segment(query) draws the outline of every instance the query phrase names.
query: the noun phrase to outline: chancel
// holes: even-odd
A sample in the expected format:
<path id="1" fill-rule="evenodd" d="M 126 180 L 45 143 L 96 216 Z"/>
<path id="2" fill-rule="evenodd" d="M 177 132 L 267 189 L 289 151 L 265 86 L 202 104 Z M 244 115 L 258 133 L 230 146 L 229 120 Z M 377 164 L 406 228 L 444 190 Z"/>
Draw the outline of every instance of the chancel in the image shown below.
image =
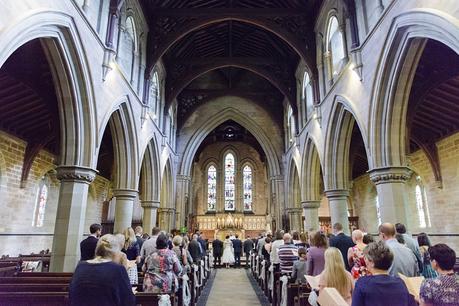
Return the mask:
<path id="1" fill-rule="evenodd" d="M 0 17 L 0 305 L 223 305 L 227 304 L 289 306 L 340 304 L 359 305 L 458 305 L 459 196 L 459 1 L 411 0 L 164 0 L 2 0 Z"/>

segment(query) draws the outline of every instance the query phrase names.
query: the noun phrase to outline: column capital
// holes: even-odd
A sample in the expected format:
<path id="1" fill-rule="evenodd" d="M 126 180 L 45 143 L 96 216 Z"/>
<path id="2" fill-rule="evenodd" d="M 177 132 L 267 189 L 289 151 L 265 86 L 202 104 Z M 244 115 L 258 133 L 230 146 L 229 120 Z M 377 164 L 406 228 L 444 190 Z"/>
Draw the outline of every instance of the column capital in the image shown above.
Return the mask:
<path id="1" fill-rule="evenodd" d="M 160 206 L 160 201 L 150 200 L 144 200 L 142 201 L 141 202 L 141 207 L 146 208 L 154 208 L 158 209 Z"/>
<path id="2" fill-rule="evenodd" d="M 138 191 L 133 189 L 114 189 L 113 192 L 114 196 L 118 198 L 127 198 L 134 199 L 138 195 Z"/>
<path id="3" fill-rule="evenodd" d="M 191 181 L 191 176 L 187 175 L 179 174 L 178 173 L 176 177 L 177 181 Z"/>
<path id="4" fill-rule="evenodd" d="M 293 207 L 295 208 L 286 208 L 285 211 L 289 213 L 302 213 L 302 208 L 298 207 Z"/>
<path id="5" fill-rule="evenodd" d="M 269 179 L 272 181 L 283 181 L 284 179 L 285 178 L 281 175 L 276 175 L 278 176 L 271 176 Z"/>
<path id="6" fill-rule="evenodd" d="M 319 200 L 309 200 L 305 201 L 302 201 L 301 204 L 303 209 L 316 209 L 320 207 L 321 201 Z"/>
<path id="7" fill-rule="evenodd" d="M 381 184 L 398 182 L 399 183 L 403 183 L 408 180 L 409 180 L 413 172 L 412 170 L 407 167 L 399 166 L 401 167 L 385 167 L 375 168 L 368 171 L 371 181 L 376 185 Z"/>
<path id="8" fill-rule="evenodd" d="M 63 165 L 57 167 L 57 178 L 61 181 L 75 181 L 89 184 L 93 182 L 96 176 L 97 171 L 93 169 L 88 167 L 78 166 L 71 166 Z"/>
<path id="9" fill-rule="evenodd" d="M 334 190 L 326 190 L 325 193 L 326 197 L 329 198 L 347 198 L 350 194 L 349 190 L 345 189 L 336 189 Z"/>

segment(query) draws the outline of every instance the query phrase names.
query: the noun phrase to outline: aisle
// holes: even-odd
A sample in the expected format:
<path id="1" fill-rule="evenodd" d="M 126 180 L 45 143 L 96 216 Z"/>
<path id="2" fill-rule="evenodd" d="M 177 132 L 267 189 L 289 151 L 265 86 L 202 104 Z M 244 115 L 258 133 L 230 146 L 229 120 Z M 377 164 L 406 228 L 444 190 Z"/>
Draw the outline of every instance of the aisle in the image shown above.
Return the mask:
<path id="1" fill-rule="evenodd" d="M 249 280 L 245 269 L 218 269 L 215 276 L 206 305 L 211 306 L 233 305 L 242 306 L 261 305 L 256 293 L 253 288 Z"/>

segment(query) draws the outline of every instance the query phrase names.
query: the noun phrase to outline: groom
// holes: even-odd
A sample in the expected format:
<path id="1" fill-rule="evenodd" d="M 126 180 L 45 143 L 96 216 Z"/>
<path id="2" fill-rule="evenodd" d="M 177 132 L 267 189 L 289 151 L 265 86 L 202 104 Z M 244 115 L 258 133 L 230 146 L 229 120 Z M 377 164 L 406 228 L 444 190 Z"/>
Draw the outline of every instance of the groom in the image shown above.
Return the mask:
<path id="1" fill-rule="evenodd" d="M 242 244 L 241 240 L 238 239 L 238 235 L 235 235 L 235 239 L 232 240 L 233 247 L 234 253 L 235 263 L 235 267 L 240 267 L 240 261 L 242 250 Z"/>

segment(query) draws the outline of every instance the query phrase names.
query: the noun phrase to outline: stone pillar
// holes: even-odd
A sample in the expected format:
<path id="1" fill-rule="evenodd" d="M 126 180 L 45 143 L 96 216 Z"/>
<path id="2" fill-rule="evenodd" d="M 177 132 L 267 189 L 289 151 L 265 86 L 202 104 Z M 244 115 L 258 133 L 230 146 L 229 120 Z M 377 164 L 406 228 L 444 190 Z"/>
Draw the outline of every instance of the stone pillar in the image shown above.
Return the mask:
<path id="1" fill-rule="evenodd" d="M 344 233 L 349 234 L 348 208 L 348 201 L 349 191 L 344 189 L 338 189 L 336 190 L 329 190 L 325 192 L 326 195 L 329 201 L 330 212 L 331 218 L 331 225 L 332 225 L 338 222 L 342 224 Z"/>
<path id="2" fill-rule="evenodd" d="M 191 176 L 181 175 L 177 175 L 177 182 L 176 186 L 177 190 L 176 195 L 176 208 L 178 215 L 177 221 L 178 223 L 178 227 L 191 225 L 190 224 L 186 224 L 188 215 L 191 213 L 191 207 L 187 207 L 188 203 L 189 193 L 189 188 L 191 180 Z"/>
<path id="3" fill-rule="evenodd" d="M 317 201 L 312 200 L 308 201 L 303 201 L 302 203 L 303 213 L 305 218 L 304 223 L 304 231 L 308 231 L 308 232 L 312 230 L 316 231 L 320 229 L 319 219 L 318 212 L 318 208 L 320 207 L 321 201 Z"/>
<path id="4" fill-rule="evenodd" d="M 408 199 L 407 201 L 405 182 L 412 176 L 412 171 L 406 167 L 385 167 L 381 168 L 377 168 L 370 170 L 370 178 L 376 186 L 380 208 L 382 222 L 387 222 L 396 223 L 398 222 L 406 224 L 406 217 L 405 208 L 408 204 Z"/>
<path id="5" fill-rule="evenodd" d="M 271 214 L 274 214 L 274 218 L 276 222 L 276 229 L 282 229 L 282 215 L 284 211 L 284 185 L 284 181 L 283 176 L 279 175 L 280 176 L 273 176 L 270 178 L 271 184 Z"/>
<path id="6" fill-rule="evenodd" d="M 114 233 L 121 233 L 125 229 L 132 226 L 133 207 L 134 201 L 138 193 L 138 191 L 130 189 L 118 189 L 114 191 L 114 195 L 116 199 L 115 212 Z"/>
<path id="7" fill-rule="evenodd" d="M 290 224 L 291 230 L 301 232 L 302 230 L 301 221 L 302 215 L 301 208 L 292 208 L 290 211 Z"/>
<path id="8" fill-rule="evenodd" d="M 141 205 L 143 208 L 143 226 L 144 232 L 149 234 L 150 235 L 151 235 L 152 229 L 156 226 L 157 214 L 157 210 L 160 206 L 160 202 L 158 201 L 143 201 L 142 200 Z"/>
<path id="9" fill-rule="evenodd" d="M 89 184 L 95 179 L 96 171 L 89 168 L 77 166 L 61 166 L 57 168 L 57 177 L 61 182 L 60 186 L 59 197 L 53 241 L 50 271 L 55 272 L 73 272 L 80 258 L 79 244 L 83 237 L 87 199 Z"/>

